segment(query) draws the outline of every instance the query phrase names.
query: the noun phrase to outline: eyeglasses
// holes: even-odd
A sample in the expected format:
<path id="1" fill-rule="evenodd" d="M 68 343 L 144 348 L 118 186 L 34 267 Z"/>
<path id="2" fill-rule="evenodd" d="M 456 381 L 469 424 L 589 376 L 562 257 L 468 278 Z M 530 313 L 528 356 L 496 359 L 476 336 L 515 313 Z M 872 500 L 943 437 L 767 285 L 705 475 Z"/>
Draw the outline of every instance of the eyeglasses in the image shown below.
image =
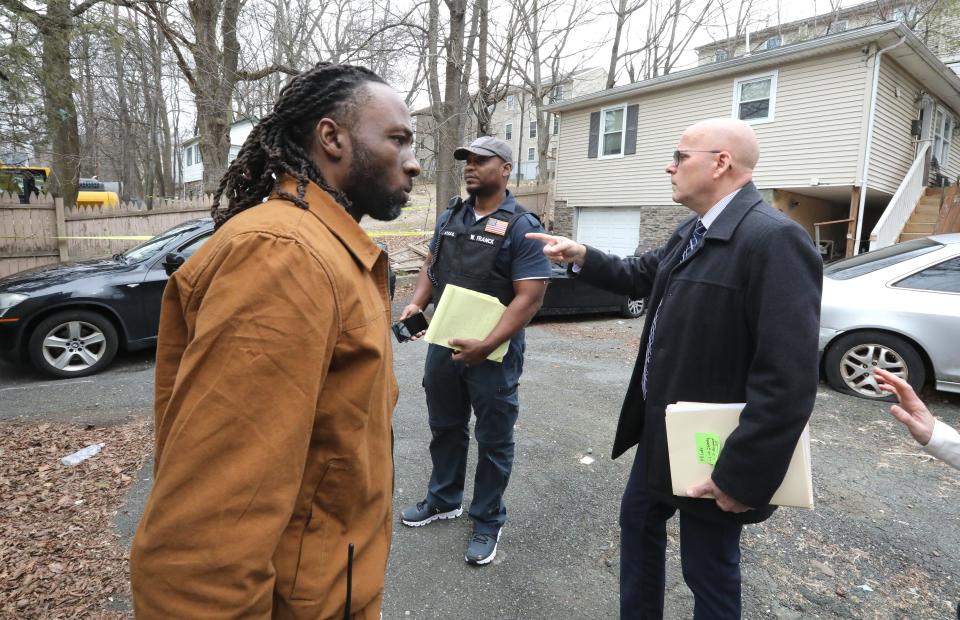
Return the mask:
<path id="1" fill-rule="evenodd" d="M 678 167 L 683 157 L 689 153 L 698 153 L 696 152 L 718 154 L 724 151 L 719 150 L 678 150 L 673 151 L 673 164 Z"/>

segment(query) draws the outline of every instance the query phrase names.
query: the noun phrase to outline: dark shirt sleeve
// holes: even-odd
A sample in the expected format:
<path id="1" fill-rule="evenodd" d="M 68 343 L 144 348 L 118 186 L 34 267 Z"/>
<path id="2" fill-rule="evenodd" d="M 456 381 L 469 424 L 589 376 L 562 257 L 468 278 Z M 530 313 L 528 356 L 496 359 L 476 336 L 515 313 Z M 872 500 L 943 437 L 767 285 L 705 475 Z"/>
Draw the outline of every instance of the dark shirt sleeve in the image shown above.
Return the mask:
<path id="1" fill-rule="evenodd" d="M 633 299 L 648 297 L 652 291 L 654 282 L 661 264 L 673 249 L 682 239 L 681 226 L 675 231 L 665 245 L 637 256 L 622 258 L 606 253 L 587 245 L 587 254 L 583 265 L 576 275 L 597 286 L 615 293 L 624 294 Z"/>
<path id="2" fill-rule="evenodd" d="M 807 233 L 797 225 L 775 228 L 759 238 L 751 256 L 745 295 L 745 308 L 749 331 L 754 343 L 754 354 L 748 370 L 746 389 L 746 405 L 741 414 L 738 428 L 728 437 L 711 477 L 718 487 L 736 500 L 753 507 L 766 506 L 782 482 L 798 440 L 812 412 L 819 380 L 818 361 L 819 320 L 822 284 L 822 262 Z"/>
<path id="3" fill-rule="evenodd" d="M 526 239 L 525 234 L 531 232 L 545 232 L 542 226 L 534 216 L 524 216 L 517 219 L 511 227 L 510 238 L 512 249 L 511 279 L 515 281 L 526 279 L 549 279 L 551 275 L 551 269 L 549 261 L 543 253 L 543 243 L 536 240 Z"/>

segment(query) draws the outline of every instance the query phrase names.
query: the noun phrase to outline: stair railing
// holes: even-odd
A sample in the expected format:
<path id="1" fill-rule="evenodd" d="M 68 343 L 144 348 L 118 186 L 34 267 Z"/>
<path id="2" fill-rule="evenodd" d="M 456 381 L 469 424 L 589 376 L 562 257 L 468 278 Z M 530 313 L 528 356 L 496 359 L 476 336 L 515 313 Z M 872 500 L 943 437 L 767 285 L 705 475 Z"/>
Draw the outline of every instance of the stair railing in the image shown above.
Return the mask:
<path id="1" fill-rule="evenodd" d="M 924 171 L 925 158 L 930 146 L 930 142 L 925 142 L 921 147 L 913 163 L 871 233 L 869 249 L 873 250 L 889 246 L 896 243 L 906 224 L 924 193 L 925 186 Z"/>

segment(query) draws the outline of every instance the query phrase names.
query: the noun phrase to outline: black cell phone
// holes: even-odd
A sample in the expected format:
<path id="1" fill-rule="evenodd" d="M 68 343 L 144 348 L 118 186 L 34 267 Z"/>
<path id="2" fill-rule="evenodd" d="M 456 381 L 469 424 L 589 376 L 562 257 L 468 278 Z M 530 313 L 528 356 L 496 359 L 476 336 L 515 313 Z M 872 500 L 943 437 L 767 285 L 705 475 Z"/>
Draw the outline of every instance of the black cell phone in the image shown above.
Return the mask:
<path id="1" fill-rule="evenodd" d="M 398 342 L 404 342 L 408 340 L 412 337 L 428 328 L 428 323 L 424 314 L 420 312 L 398 322 L 393 325 L 392 328 Z"/>

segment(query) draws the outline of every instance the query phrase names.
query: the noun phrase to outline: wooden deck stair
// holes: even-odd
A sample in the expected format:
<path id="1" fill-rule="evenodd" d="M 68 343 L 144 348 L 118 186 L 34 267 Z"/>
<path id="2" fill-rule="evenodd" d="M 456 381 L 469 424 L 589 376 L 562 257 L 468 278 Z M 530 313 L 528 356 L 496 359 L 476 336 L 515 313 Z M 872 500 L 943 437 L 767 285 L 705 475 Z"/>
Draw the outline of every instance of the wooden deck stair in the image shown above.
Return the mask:
<path id="1" fill-rule="evenodd" d="M 960 232 L 960 209 L 951 204 L 956 202 L 958 197 L 955 187 L 949 189 L 942 213 L 940 209 L 942 190 L 938 188 L 929 188 L 918 203 L 916 208 L 905 225 L 899 237 L 898 242 L 925 237 L 934 234 L 949 232 Z"/>

